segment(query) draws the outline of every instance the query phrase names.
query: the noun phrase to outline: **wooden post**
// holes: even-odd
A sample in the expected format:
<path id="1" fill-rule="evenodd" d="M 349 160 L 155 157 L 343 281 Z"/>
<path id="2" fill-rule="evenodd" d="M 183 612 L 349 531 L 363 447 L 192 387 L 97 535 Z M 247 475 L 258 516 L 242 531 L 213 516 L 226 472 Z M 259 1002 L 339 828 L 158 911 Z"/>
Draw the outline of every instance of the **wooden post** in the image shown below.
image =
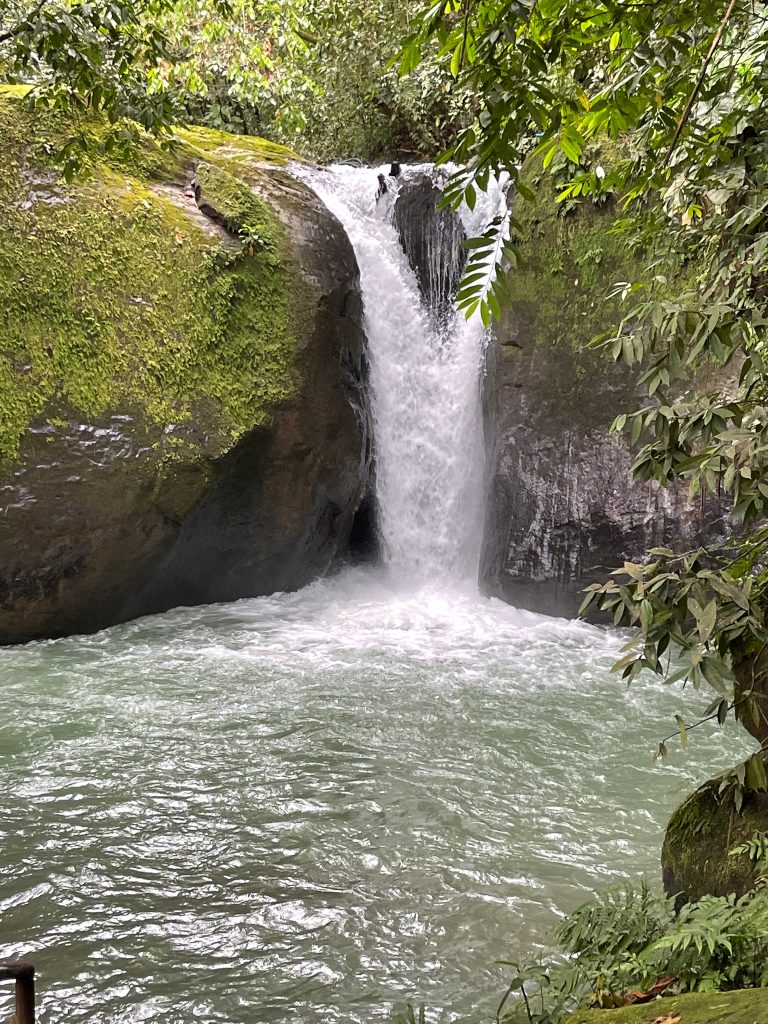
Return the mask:
<path id="1" fill-rule="evenodd" d="M 33 964 L 23 963 L 14 964 L 0 964 L 0 980 L 15 980 L 15 1024 L 35 1024 L 34 968 Z"/>

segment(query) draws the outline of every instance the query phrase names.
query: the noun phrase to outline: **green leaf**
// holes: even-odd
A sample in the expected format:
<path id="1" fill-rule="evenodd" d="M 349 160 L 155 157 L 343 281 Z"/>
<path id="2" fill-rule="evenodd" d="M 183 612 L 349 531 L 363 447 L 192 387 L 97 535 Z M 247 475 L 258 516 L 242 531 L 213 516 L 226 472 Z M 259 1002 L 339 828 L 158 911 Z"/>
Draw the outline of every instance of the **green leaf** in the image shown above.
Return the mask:
<path id="1" fill-rule="evenodd" d="M 470 250 L 483 250 L 492 251 L 495 246 L 494 240 L 484 236 L 465 239 L 462 243 L 464 248 Z"/>
<path id="2" fill-rule="evenodd" d="M 734 602 L 739 607 L 746 611 L 749 611 L 749 600 L 745 592 L 732 582 L 719 575 L 715 574 L 711 578 L 711 583 L 714 589 Z"/>
<path id="3" fill-rule="evenodd" d="M 753 754 L 746 762 L 746 770 L 745 774 L 746 780 L 746 788 L 752 790 L 765 790 L 768 786 L 768 782 L 764 765 L 762 759 L 759 754 Z"/>
<path id="4" fill-rule="evenodd" d="M 579 163 L 583 149 L 583 141 L 577 131 L 571 126 L 564 128 L 560 138 L 560 146 L 563 152 L 574 165 Z"/>
<path id="5" fill-rule="evenodd" d="M 701 610 L 697 605 L 694 610 L 694 614 L 696 618 L 697 626 L 701 640 L 706 642 L 710 637 L 715 627 L 717 615 L 717 605 L 714 599 Z"/>
<path id="6" fill-rule="evenodd" d="M 685 722 L 681 715 L 677 714 L 675 716 L 679 728 L 681 745 L 682 749 L 685 750 L 687 746 L 687 730 Z"/>
<path id="7" fill-rule="evenodd" d="M 458 77 L 461 65 L 463 55 L 464 45 L 463 38 L 456 46 L 453 53 L 450 65 L 450 73 L 454 78 Z"/>
<path id="8" fill-rule="evenodd" d="M 638 659 L 639 655 L 636 650 L 614 663 L 611 667 L 611 672 L 616 673 L 621 671 L 626 667 L 634 663 Z"/>

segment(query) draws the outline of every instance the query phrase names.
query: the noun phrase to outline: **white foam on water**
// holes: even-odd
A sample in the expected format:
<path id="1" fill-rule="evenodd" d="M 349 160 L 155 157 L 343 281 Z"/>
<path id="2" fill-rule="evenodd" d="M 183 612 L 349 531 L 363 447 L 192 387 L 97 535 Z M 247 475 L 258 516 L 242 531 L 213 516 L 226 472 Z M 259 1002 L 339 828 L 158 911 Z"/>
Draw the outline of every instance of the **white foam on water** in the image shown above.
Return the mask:
<path id="1" fill-rule="evenodd" d="M 380 530 L 389 576 L 403 585 L 435 580 L 451 583 L 477 579 L 484 513 L 484 483 L 485 473 L 481 381 L 487 335 L 479 316 L 457 316 L 439 324 L 423 306 L 417 281 L 391 219 L 391 209 L 402 179 L 433 171 L 425 166 L 404 168 L 401 179 L 388 178 L 389 193 L 377 202 L 378 176 L 388 169 L 339 167 L 297 170 L 342 223 L 352 243 L 360 270 L 370 368 L 370 387 L 376 461 L 376 491 Z M 469 234 L 474 234 L 495 217 L 504 201 L 502 188 L 493 184 L 471 212 L 464 210 Z M 442 253 L 443 261 L 455 258 L 455 252 Z M 436 252 L 429 257 L 439 262 L 441 254 Z"/>

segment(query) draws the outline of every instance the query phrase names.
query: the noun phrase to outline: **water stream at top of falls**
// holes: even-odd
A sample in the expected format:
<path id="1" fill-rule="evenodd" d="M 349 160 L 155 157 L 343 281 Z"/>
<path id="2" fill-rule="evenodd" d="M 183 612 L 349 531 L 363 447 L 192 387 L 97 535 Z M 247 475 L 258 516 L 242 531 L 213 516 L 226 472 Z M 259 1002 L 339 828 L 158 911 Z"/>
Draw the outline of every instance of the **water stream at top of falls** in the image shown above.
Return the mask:
<path id="1" fill-rule="evenodd" d="M 411 586 L 438 581 L 477 581 L 484 513 L 484 448 L 481 393 L 481 377 L 487 334 L 478 314 L 468 320 L 448 309 L 431 315 L 392 219 L 393 205 L 401 188 L 418 177 L 428 175 L 438 184 L 442 177 L 427 165 L 403 168 L 400 177 L 386 177 L 387 167 L 373 169 L 342 166 L 298 171 L 342 223 L 354 248 L 360 271 L 370 369 L 370 387 L 376 461 L 376 493 L 379 527 L 386 565 L 394 581 Z M 430 279 L 440 282 L 440 292 L 447 292 L 446 281 L 458 279 L 454 266 L 459 257 L 455 236 L 435 232 L 427 241 Z M 479 234 L 505 207 L 504 189 L 492 181 L 487 193 L 481 193 L 473 212 L 463 207 L 461 214 L 468 236 Z M 377 198 L 380 175 L 387 182 L 387 192 Z"/>
<path id="2" fill-rule="evenodd" d="M 651 754 L 676 712 L 697 719 L 709 697 L 641 678 L 629 690 L 609 671 L 626 638 L 617 632 L 529 613 L 480 595 L 476 583 L 484 488 L 480 380 L 485 340 L 481 327 L 426 309 L 392 223 L 375 199 L 377 171 L 337 169 L 309 172 L 314 187 L 350 233 L 360 267 L 370 350 L 378 500 L 387 564 L 350 568 L 298 591 L 198 608 L 180 608 L 89 635 L 0 650 L 0 773 L 5 789 L 0 806 L 0 960 L 31 960 L 38 969 L 39 1024 L 392 1024 L 394 1006 L 425 1001 L 430 1024 L 490 1024 L 509 978 L 497 961 L 528 954 L 560 916 L 606 883 L 646 873 L 655 880 L 664 821 L 686 791 L 751 747 L 733 722 L 723 736 L 698 730 L 685 755 L 673 749 L 668 768 L 652 765 Z M 429 254 L 440 294 L 456 276 L 442 259 L 456 248 L 438 237 Z M 493 194 L 466 230 L 481 228 L 502 196 Z M 0 1021 L 11 1017 L 12 989 L 1 986 Z"/>

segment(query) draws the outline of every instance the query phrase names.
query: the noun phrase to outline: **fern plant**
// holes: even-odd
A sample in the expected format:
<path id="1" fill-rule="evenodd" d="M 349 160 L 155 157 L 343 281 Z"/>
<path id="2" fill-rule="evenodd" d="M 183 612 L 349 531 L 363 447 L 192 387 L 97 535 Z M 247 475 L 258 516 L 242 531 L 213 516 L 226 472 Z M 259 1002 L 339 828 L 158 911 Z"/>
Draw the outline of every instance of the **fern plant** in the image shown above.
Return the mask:
<path id="1" fill-rule="evenodd" d="M 768 984 L 768 893 L 763 887 L 738 899 L 733 895 L 726 897 L 705 896 L 695 903 L 685 906 L 669 932 L 657 940 L 642 953 L 641 960 L 650 975 L 660 970 L 676 976 L 679 991 L 716 991 L 737 988 L 762 987 Z"/>
<path id="2" fill-rule="evenodd" d="M 674 901 L 657 894 L 643 881 L 638 888 L 628 884 L 601 892 L 564 919 L 553 932 L 553 947 L 537 961 L 501 961 L 515 969 L 496 1016 L 500 1024 L 557 1024 L 584 1001 L 603 1008 L 624 1005 L 628 993 L 647 998 L 662 992 L 706 992 L 768 986 L 768 836 L 758 835 L 730 852 L 734 856 L 748 856 L 760 865 L 761 876 L 754 890 L 739 898 L 707 896 L 686 906 L 675 916 Z"/>

